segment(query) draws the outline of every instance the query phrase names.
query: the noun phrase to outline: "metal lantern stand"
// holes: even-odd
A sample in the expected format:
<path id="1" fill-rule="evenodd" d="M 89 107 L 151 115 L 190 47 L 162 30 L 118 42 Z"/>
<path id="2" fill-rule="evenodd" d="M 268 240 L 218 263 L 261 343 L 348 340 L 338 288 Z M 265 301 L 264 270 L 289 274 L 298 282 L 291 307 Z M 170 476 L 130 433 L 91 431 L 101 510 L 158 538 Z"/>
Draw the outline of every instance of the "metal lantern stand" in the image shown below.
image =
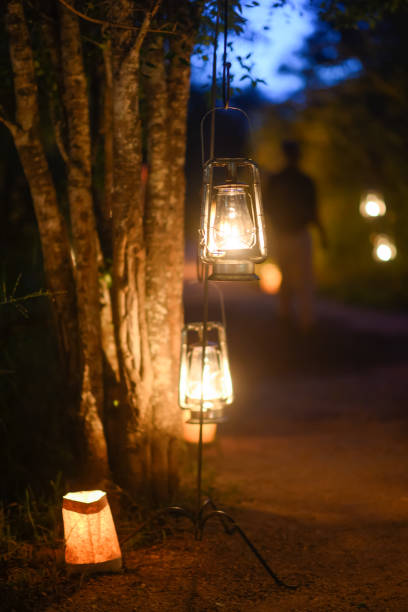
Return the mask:
<path id="1" fill-rule="evenodd" d="M 203 304 L 203 332 L 202 341 L 201 396 L 199 417 L 199 437 L 197 453 L 197 495 L 195 512 L 193 513 L 180 506 L 171 506 L 165 509 L 162 513 L 168 513 L 183 516 L 190 520 L 194 527 L 195 539 L 200 541 L 203 537 L 205 527 L 208 521 L 214 518 L 218 519 L 227 535 L 232 535 L 236 533 L 240 536 L 270 576 L 278 586 L 293 590 L 298 587 L 294 585 L 289 585 L 282 580 L 277 575 L 272 569 L 250 539 L 242 529 L 230 515 L 224 511 L 219 509 L 209 497 L 203 500 L 202 489 L 202 472 L 203 440 L 202 436 L 204 420 L 204 364 L 207 341 L 208 307 L 208 265 L 204 263 L 204 268 L 203 283 L 204 287 Z"/>
<path id="2" fill-rule="evenodd" d="M 194 511 L 190 511 L 180 506 L 170 506 L 153 515 L 152 519 L 167 515 L 181 516 L 190 520 L 193 525 L 196 540 L 202 540 L 207 523 L 214 518 L 218 519 L 227 535 L 239 534 L 242 539 L 277 585 L 284 588 L 294 590 L 298 586 L 286 584 L 272 569 L 247 535 L 230 515 L 217 507 L 211 499 L 207 498 L 203 499 L 202 488 L 203 444 L 204 404 L 204 375 L 205 355 L 208 337 L 208 281 L 211 280 L 208 275 L 209 263 L 202 260 L 203 274 L 198 276 L 203 283 L 203 321 L 201 371 L 201 394 L 199 416 L 199 437 L 197 453 L 197 487 L 196 506 Z M 211 114 L 210 160 L 215 160 L 214 152 L 215 130 L 215 110 L 237 110 L 245 115 L 249 121 L 248 117 L 244 111 L 229 106 L 229 84 L 230 80 L 229 73 L 230 64 L 226 61 L 227 49 L 228 15 L 228 0 L 224 0 L 224 46 L 223 69 L 223 108 L 215 108 L 216 82 L 216 60 L 217 44 L 220 16 L 220 8 L 221 0 L 219 0 L 216 21 L 214 44 L 212 89 L 212 108 L 203 118 L 201 125 L 203 167 L 204 165 L 203 124 L 206 116 Z M 120 541 L 122 544 L 132 538 L 146 523 Z M 255 276 L 251 274 L 244 274 L 244 280 L 252 280 Z M 225 314 L 222 302 L 223 322 L 225 328 Z M 238 275 L 234 274 L 231 280 L 238 280 Z"/>
<path id="3" fill-rule="evenodd" d="M 199 438 L 197 452 L 197 485 L 196 506 L 194 511 L 188 510 L 181 506 L 170 506 L 157 512 L 147 521 L 120 541 L 121 545 L 132 538 L 154 519 L 168 515 L 185 517 L 193 524 L 195 540 L 201 541 L 203 537 L 205 528 L 208 522 L 214 518 L 218 519 L 223 528 L 225 534 L 230 535 L 238 534 L 242 539 L 269 575 L 278 586 L 290 590 L 298 589 L 297 585 L 290 585 L 283 581 L 272 569 L 251 540 L 230 514 L 218 508 L 211 499 L 207 497 L 203 499 L 202 486 L 203 442 L 204 407 L 204 365 L 208 331 L 208 264 L 204 264 L 203 283 L 203 323 L 201 377 L 201 395 L 199 415 Z M 224 317 L 224 309 L 222 303 L 223 319 Z"/>

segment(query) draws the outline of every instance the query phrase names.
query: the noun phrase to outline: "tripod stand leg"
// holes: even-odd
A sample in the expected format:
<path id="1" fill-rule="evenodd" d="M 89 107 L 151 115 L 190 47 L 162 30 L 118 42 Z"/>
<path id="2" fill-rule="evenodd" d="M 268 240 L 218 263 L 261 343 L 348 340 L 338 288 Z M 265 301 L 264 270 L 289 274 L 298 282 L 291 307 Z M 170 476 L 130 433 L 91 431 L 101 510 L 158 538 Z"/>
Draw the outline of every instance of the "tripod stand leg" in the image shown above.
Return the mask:
<path id="1" fill-rule="evenodd" d="M 227 534 L 232 535 L 237 532 L 250 549 L 267 572 L 273 579 L 278 586 L 293 590 L 297 589 L 297 586 L 293 585 L 288 585 L 277 576 L 245 533 L 235 521 L 235 520 L 222 510 L 214 510 L 201 518 L 198 528 L 202 536 L 202 534 L 207 521 L 213 517 L 218 517 L 221 521 Z M 226 525 L 227 520 L 231 525 Z"/>

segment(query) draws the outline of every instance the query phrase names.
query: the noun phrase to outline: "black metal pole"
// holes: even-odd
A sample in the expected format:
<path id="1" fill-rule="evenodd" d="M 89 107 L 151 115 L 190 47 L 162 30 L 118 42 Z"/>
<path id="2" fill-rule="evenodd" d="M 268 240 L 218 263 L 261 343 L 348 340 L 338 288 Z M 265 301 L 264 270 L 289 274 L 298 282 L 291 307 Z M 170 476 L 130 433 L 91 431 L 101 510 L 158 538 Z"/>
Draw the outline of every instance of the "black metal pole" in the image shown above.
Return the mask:
<path id="1" fill-rule="evenodd" d="M 202 457 L 203 445 L 202 441 L 203 425 L 204 401 L 204 379 L 205 357 L 207 342 L 208 305 L 208 264 L 204 264 L 204 272 L 203 303 L 203 318 L 202 341 L 201 379 L 201 393 L 200 410 L 199 433 L 197 468 L 197 505 L 196 509 L 198 518 L 200 513 L 202 494 Z"/>

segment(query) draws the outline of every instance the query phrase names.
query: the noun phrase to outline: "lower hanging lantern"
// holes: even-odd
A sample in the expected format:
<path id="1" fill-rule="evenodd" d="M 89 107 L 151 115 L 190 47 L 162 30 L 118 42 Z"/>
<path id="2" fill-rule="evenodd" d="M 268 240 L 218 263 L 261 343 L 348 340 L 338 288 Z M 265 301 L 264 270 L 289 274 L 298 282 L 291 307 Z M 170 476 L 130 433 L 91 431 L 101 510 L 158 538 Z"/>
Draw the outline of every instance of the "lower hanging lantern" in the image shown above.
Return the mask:
<path id="1" fill-rule="evenodd" d="M 232 403 L 233 399 L 233 391 L 227 350 L 225 329 L 221 323 L 213 322 L 207 322 L 208 339 L 205 349 L 204 370 L 203 366 L 203 348 L 202 344 L 203 330 L 203 323 L 187 323 L 182 332 L 179 390 L 179 403 L 181 408 L 190 410 L 190 417 L 187 423 L 194 424 L 200 423 L 201 403 L 203 408 L 203 423 L 215 423 L 224 421 L 224 407 Z M 211 339 L 215 335 L 215 340 Z"/>
<path id="2" fill-rule="evenodd" d="M 62 513 L 64 526 L 65 548 L 65 559 L 67 567 L 70 572 L 80 572 L 86 570 L 92 572 L 112 572 L 119 571 L 122 566 L 122 558 L 116 531 L 106 493 L 99 490 L 70 492 L 63 497 Z"/>

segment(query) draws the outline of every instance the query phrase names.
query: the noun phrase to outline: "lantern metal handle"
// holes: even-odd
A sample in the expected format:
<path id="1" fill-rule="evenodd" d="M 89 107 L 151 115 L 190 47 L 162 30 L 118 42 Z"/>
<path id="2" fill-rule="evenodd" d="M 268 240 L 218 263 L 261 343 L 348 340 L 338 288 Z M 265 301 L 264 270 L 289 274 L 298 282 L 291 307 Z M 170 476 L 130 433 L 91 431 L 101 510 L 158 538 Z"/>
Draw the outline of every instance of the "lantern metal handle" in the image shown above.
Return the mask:
<path id="1" fill-rule="evenodd" d="M 227 108 L 223 107 L 215 107 L 207 111 L 203 116 L 200 123 L 201 145 L 202 166 L 204 166 L 206 162 L 215 157 L 214 152 L 215 142 L 214 126 L 212 126 L 211 142 L 210 151 L 210 157 L 206 159 L 205 158 L 204 127 L 205 121 L 209 115 L 214 115 L 211 121 L 215 121 L 215 113 L 218 111 L 237 111 L 243 115 L 246 119 L 248 123 L 249 129 L 250 138 L 252 141 L 252 127 L 251 122 L 247 113 L 242 109 L 238 107 L 234 107 L 228 106 Z"/>

